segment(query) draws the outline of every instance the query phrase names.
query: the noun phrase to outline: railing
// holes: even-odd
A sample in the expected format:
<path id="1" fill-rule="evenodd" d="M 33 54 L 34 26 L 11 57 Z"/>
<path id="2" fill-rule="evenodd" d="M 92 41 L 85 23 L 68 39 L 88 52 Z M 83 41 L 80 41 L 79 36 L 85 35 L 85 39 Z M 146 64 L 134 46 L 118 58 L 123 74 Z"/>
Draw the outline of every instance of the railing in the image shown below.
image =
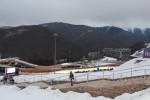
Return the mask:
<path id="1" fill-rule="evenodd" d="M 150 75 L 150 69 L 144 68 L 145 67 L 150 66 L 150 65 L 144 65 L 146 66 L 142 66 L 126 69 L 114 71 L 105 71 L 95 72 L 94 74 L 90 72 L 86 73 L 80 73 L 80 75 L 75 75 L 74 83 L 75 81 L 75 83 L 82 82 L 83 82 L 83 81 L 88 83 L 90 81 L 94 80 L 98 80 L 100 85 L 100 80 L 103 79 L 120 79 L 130 77 L 138 76 L 145 75 L 143 76 Z M 18 83 L 34 83 L 38 81 L 44 81 L 48 83 L 49 85 L 53 85 L 58 84 L 56 85 L 63 83 L 68 83 L 70 82 L 69 75 L 70 74 L 66 75 L 65 75 L 58 77 L 53 78 L 46 76 L 43 75 L 29 78 L 25 77 L 23 78 L 19 78 L 15 79 L 15 82 Z"/>

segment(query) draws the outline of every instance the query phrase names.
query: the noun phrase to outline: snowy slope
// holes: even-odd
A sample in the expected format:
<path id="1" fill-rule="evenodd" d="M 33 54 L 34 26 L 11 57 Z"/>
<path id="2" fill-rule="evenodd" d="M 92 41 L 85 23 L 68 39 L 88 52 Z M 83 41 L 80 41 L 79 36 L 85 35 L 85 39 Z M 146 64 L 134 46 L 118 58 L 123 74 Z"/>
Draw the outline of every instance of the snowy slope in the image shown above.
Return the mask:
<path id="1" fill-rule="evenodd" d="M 132 53 L 131 57 L 143 57 L 144 49 L 143 47 L 142 49 L 141 49 L 137 51 L 133 54 Z"/>
<path id="2" fill-rule="evenodd" d="M 133 59 L 132 59 L 129 61 L 121 65 L 117 68 L 114 70 L 121 70 L 131 68 L 140 67 L 148 69 L 150 68 L 150 59 L 148 58 L 135 58 Z"/>
<path id="3" fill-rule="evenodd" d="M 130 56 L 132 57 L 143 57 L 144 50 L 145 48 L 141 48 L 143 49 L 138 50 L 134 53 Z M 149 48 L 150 48 L 150 43 L 147 43 L 145 44 L 146 48 Z"/>

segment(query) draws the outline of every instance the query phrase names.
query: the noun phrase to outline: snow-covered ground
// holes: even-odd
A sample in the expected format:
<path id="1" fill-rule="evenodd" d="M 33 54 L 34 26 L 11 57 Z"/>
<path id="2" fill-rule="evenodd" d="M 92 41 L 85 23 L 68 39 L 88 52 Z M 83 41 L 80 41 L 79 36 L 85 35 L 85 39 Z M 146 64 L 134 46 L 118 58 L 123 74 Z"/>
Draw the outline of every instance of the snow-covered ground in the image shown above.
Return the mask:
<path id="1" fill-rule="evenodd" d="M 131 55 L 133 57 L 143 57 L 144 51 L 145 48 L 150 48 L 150 43 L 146 43 L 145 45 L 146 47 L 141 49 L 136 51 L 136 52 Z"/>
<path id="2" fill-rule="evenodd" d="M 119 78 L 135 76 L 144 75 L 150 75 L 150 59 L 146 58 L 135 58 L 115 68 L 113 69 L 115 70 L 109 71 L 100 71 L 96 72 L 80 73 L 74 73 L 75 79 L 75 81 L 86 81 L 87 79 L 89 80 L 103 78 Z M 34 82 L 44 80 L 48 81 L 55 80 L 59 81 L 63 80 L 65 81 L 69 81 L 69 74 L 67 73 L 65 74 L 51 74 L 35 75 L 23 75 L 15 76 L 14 78 L 16 83 L 17 81 L 17 83 L 24 82 Z M 0 76 L 0 79 L 2 79 L 2 76 Z"/>
<path id="3" fill-rule="evenodd" d="M 104 56 L 104 58 L 100 60 L 103 61 L 117 61 L 117 59 L 116 58 L 108 57 Z"/>
<path id="4" fill-rule="evenodd" d="M 92 97 L 90 94 L 86 93 L 79 93 L 70 91 L 66 93 L 62 93 L 61 91 L 57 90 L 52 90 L 51 87 L 50 87 L 46 89 L 40 89 L 39 87 L 35 86 L 30 86 L 24 89 L 21 89 L 15 86 L 9 86 L 1 85 L 0 88 L 0 100 L 149 100 L 150 98 L 150 88 L 142 91 L 136 92 L 132 94 L 130 94 L 126 93 L 113 99 L 104 97 L 102 96 L 96 97 Z"/>
<path id="5" fill-rule="evenodd" d="M 134 57 L 143 57 L 144 49 L 143 47 L 142 49 L 141 49 L 137 51 L 130 56 Z"/>
<path id="6" fill-rule="evenodd" d="M 117 59 L 116 58 L 108 57 L 104 56 L 104 58 L 96 60 L 93 60 L 89 63 L 86 64 L 90 67 L 97 66 L 111 65 L 116 64 L 117 63 Z"/>
<path id="7" fill-rule="evenodd" d="M 87 79 L 89 80 L 103 78 L 119 78 L 135 76 L 144 75 L 150 75 L 150 59 L 146 58 L 135 58 L 115 68 L 113 69 L 115 70 L 109 71 L 100 71 L 96 72 L 80 73 L 74 73 L 75 79 L 75 81 L 86 81 Z M 16 82 L 20 83 L 21 82 L 34 82 L 44 80 L 50 81 L 53 80 L 58 80 L 56 81 L 64 80 L 69 81 L 69 74 L 67 73 L 65 74 L 53 74 L 37 75 L 21 75 L 14 77 L 15 81 Z"/>
<path id="8" fill-rule="evenodd" d="M 14 85 L 15 86 L 5 85 L 7 86 L 1 85 L 0 86 L 0 100 L 8 100 L 12 99 L 13 100 L 26 100 L 24 99 L 31 100 L 57 100 L 72 100 L 76 99 L 81 100 L 81 99 L 85 100 L 111 100 L 113 99 L 102 97 L 103 96 L 96 97 L 92 97 L 87 93 L 81 93 L 71 92 L 63 93 L 58 90 L 52 90 L 51 87 L 50 87 L 46 89 L 40 89 L 39 87 L 33 86 L 32 87 L 30 86 L 22 90 Z M 112 71 L 104 71 L 84 73 L 74 73 L 76 82 L 77 81 L 81 81 L 89 79 L 90 81 L 90 79 L 107 78 L 111 78 L 130 77 L 131 75 L 134 76 L 145 75 L 150 75 L 150 59 L 146 58 L 135 58 L 117 67 Z M 42 80 L 48 80 L 50 81 L 51 79 L 56 80 L 69 80 L 69 74 L 47 74 L 43 75 L 24 75 L 14 76 L 15 82 L 34 82 Z M 122 95 L 115 98 L 114 100 L 149 100 L 150 96 L 150 88 L 148 89 L 131 94 L 126 93 Z M 0 77 L 1 79 L 2 77 L 2 76 Z"/>

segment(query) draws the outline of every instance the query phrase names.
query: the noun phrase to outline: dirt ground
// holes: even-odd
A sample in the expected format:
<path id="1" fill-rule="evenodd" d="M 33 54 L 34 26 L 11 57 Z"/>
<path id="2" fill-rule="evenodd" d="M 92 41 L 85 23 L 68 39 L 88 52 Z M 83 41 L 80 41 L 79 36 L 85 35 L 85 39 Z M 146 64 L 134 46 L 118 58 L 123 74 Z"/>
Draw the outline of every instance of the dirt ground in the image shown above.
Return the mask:
<path id="1" fill-rule="evenodd" d="M 59 85 L 57 82 L 53 82 L 53 86 L 52 84 L 53 89 L 58 89 L 63 92 L 73 91 L 76 92 L 83 93 L 87 92 L 92 95 L 91 96 L 95 97 L 99 96 L 103 96 L 111 98 L 115 98 L 117 96 L 121 95 L 125 93 L 132 93 L 140 91 L 146 89 L 150 87 L 150 76 L 137 76 L 139 77 L 134 77 L 119 79 L 109 80 L 105 79 L 98 81 L 100 80 L 96 80 L 85 82 L 80 82 L 76 83 L 72 86 L 70 86 L 70 83 L 63 82 L 59 82 Z M 39 87 L 44 89 L 52 85 L 48 82 L 42 81 L 41 82 L 29 83 L 31 84 L 27 83 L 16 84 L 18 87 L 23 88 L 27 87 L 28 86 L 39 86 Z"/>
<path id="2" fill-rule="evenodd" d="M 117 86 L 106 88 L 98 88 L 86 86 L 85 87 L 81 86 L 83 87 L 77 87 L 65 88 L 59 89 L 60 91 L 65 92 L 72 91 L 81 93 L 88 92 L 90 95 L 91 93 L 91 96 L 95 97 L 99 96 L 103 96 L 111 98 L 115 98 L 115 97 L 120 95 L 124 93 L 132 93 L 146 89 L 150 87 L 150 85 L 141 84 L 138 84 L 134 85 L 123 86 L 117 87 Z"/>

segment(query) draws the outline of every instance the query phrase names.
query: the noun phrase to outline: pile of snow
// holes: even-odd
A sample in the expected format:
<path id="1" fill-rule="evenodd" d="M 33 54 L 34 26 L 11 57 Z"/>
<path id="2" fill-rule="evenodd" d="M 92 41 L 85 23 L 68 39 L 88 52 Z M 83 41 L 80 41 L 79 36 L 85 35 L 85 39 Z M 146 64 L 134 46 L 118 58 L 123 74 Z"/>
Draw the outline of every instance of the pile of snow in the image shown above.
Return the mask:
<path id="1" fill-rule="evenodd" d="M 145 48 L 150 48 L 150 43 L 146 43 L 145 45 L 146 47 L 141 49 L 136 51 L 135 53 L 130 56 L 134 57 L 143 57 L 144 51 Z"/>
<path id="2" fill-rule="evenodd" d="M 130 56 L 135 57 L 143 57 L 144 49 L 143 47 L 142 49 L 141 49 L 137 51 L 133 54 Z"/>
<path id="3" fill-rule="evenodd" d="M 71 65 L 71 63 L 63 63 L 59 65 L 65 66 L 70 65 Z"/>
<path id="4" fill-rule="evenodd" d="M 148 58 L 135 58 L 133 59 L 132 59 L 121 65 L 117 67 L 116 68 L 115 66 L 113 71 L 106 71 L 94 72 L 88 73 L 89 77 L 90 80 L 98 78 L 97 79 L 100 77 L 101 78 L 105 77 L 103 78 L 115 78 L 113 79 L 122 78 L 135 76 L 146 75 L 150 75 L 150 59 Z M 82 79 L 80 77 L 77 76 L 79 76 L 80 75 L 75 75 L 78 77 L 78 79 L 79 81 L 79 78 L 81 79 L 80 80 L 85 80 L 87 79 L 86 76 L 88 75 L 82 76 Z"/>
<path id="5" fill-rule="evenodd" d="M 106 63 L 99 61 L 98 60 L 95 64 L 95 66 L 99 66 L 110 65 L 115 64 L 113 63 Z"/>
<path id="6" fill-rule="evenodd" d="M 0 86 L 0 93 L 1 91 L 0 98 L 2 100 L 110 100 L 112 99 L 108 99 L 104 97 L 91 97 L 91 95 L 87 93 L 80 93 L 72 92 L 70 91 L 66 93 L 62 93 L 61 91 L 57 90 L 52 90 L 51 87 L 50 87 L 46 89 L 40 89 L 39 87 L 35 86 L 30 86 L 26 88 L 21 90 L 22 89 L 20 89 L 15 86 Z"/>
<path id="7" fill-rule="evenodd" d="M 140 67 L 147 69 L 149 69 L 150 67 L 150 58 L 136 58 L 132 59 L 121 65 L 114 70 L 120 70 L 133 68 Z"/>
<path id="8" fill-rule="evenodd" d="M 117 97 L 114 99 L 108 98 L 101 96 L 97 97 L 93 97 L 88 93 L 79 93 L 70 91 L 66 93 L 62 93 L 62 92 L 58 90 L 54 90 L 50 87 L 46 89 L 40 89 L 39 87 L 35 86 L 30 86 L 26 88 L 22 89 L 19 88 L 15 86 L 7 86 L 1 85 L 0 88 L 0 99 L 3 100 L 149 100 L 150 96 L 149 93 L 150 95 L 150 88 L 145 90 L 141 91 L 131 94 L 126 93 L 122 95 Z"/>
<path id="9" fill-rule="evenodd" d="M 133 59 L 132 59 L 121 65 L 115 68 L 113 69 L 115 70 L 113 70 L 115 74 L 119 73 L 118 75 L 116 75 L 117 78 L 118 76 L 119 78 L 119 74 L 121 75 L 120 77 L 128 77 L 135 76 L 146 75 L 150 75 L 150 59 L 148 58 L 135 58 Z"/>
<path id="10" fill-rule="evenodd" d="M 116 58 L 108 57 L 104 56 L 104 58 L 100 60 L 103 61 L 117 61 L 117 59 Z"/>
<path id="11" fill-rule="evenodd" d="M 90 67 L 100 66 L 109 65 L 115 64 L 117 60 L 116 58 L 108 57 L 104 56 L 104 58 L 102 59 L 97 60 L 93 60 L 89 63 L 86 64 Z"/>
<path id="12" fill-rule="evenodd" d="M 145 43 L 146 47 L 146 48 L 150 48 L 150 43 Z"/>
<path id="13" fill-rule="evenodd" d="M 103 62 L 99 60 L 94 60 L 89 63 L 87 63 L 88 68 L 89 67 L 102 66 L 107 65 L 111 65 L 115 63 Z"/>
<path id="14" fill-rule="evenodd" d="M 3 76 L 0 76 L 0 80 L 4 79 L 3 78 Z"/>

